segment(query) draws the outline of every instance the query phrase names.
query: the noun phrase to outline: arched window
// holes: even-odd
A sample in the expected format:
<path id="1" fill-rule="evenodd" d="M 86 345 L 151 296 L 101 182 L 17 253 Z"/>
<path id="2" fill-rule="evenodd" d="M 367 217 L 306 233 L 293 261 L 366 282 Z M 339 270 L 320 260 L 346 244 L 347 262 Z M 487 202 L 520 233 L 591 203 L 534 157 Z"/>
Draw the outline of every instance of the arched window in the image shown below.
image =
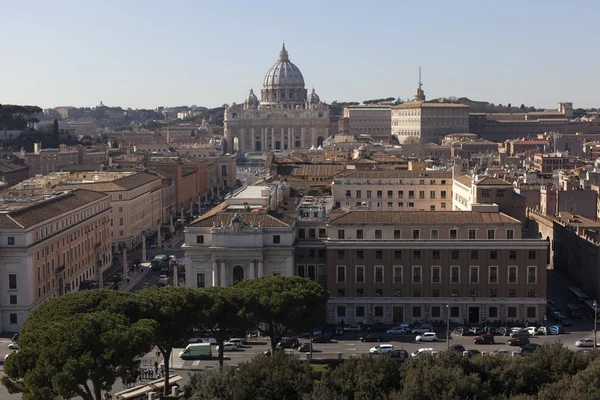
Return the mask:
<path id="1" fill-rule="evenodd" d="M 244 280 L 244 268 L 238 265 L 233 268 L 233 285 L 235 285 L 240 282 Z"/>

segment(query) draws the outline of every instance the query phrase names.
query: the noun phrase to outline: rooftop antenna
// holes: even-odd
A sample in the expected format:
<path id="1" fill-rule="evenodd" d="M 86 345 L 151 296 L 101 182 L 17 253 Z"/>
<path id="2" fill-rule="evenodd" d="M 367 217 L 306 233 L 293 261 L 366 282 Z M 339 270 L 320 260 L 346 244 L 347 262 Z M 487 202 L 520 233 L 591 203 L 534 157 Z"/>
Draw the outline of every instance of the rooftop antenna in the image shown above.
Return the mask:
<path id="1" fill-rule="evenodd" d="M 418 87 L 420 91 L 422 88 L 421 73 L 421 66 L 419 66 L 419 78 Z"/>

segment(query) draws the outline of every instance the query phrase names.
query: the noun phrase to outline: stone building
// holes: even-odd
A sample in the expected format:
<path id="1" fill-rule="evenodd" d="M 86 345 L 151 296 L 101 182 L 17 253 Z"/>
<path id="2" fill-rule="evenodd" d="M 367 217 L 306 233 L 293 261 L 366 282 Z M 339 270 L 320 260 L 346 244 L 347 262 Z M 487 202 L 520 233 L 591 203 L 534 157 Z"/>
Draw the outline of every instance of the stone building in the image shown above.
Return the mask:
<path id="1" fill-rule="evenodd" d="M 321 102 L 314 89 L 308 94 L 303 76 L 299 68 L 290 61 L 285 45 L 281 49 L 278 61 L 268 70 L 264 78 L 260 102 L 252 89 L 243 104 L 233 104 L 224 111 L 224 132 L 227 142 L 227 151 L 243 153 L 252 151 L 263 152 L 313 146 L 318 147 L 329 136 L 330 112 L 328 105 Z"/>

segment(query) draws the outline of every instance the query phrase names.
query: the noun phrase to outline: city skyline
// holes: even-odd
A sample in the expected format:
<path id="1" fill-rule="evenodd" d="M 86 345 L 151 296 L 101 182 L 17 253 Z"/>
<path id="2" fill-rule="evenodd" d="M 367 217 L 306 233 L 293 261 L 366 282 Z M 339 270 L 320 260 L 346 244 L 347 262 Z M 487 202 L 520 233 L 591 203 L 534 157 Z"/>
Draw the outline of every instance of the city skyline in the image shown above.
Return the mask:
<path id="1" fill-rule="evenodd" d="M 303 73 L 307 90 L 314 88 L 324 102 L 360 101 L 385 97 L 412 98 L 418 83 L 418 68 L 422 65 L 424 90 L 428 99 L 455 96 L 496 103 L 553 108 L 559 101 L 572 101 L 575 107 L 598 107 L 595 97 L 600 88 L 593 69 L 599 57 L 591 51 L 586 38 L 597 37 L 600 32 L 593 19 L 600 5 L 590 1 L 578 1 L 576 6 L 566 10 L 558 1 L 521 3 L 507 2 L 501 8 L 469 1 L 449 4 L 440 1 L 426 4 L 382 2 L 375 8 L 356 2 L 325 4 L 306 2 L 300 7 L 281 7 L 278 3 L 238 4 L 233 7 L 218 3 L 184 3 L 176 8 L 166 8 L 154 2 L 85 4 L 69 1 L 52 4 L 34 1 L 29 3 L 7 3 L 2 6 L 6 21 L 0 29 L 5 37 L 21 36 L 21 40 L 9 41 L 5 48 L 7 62 L 0 69 L 0 103 L 32 104 L 47 108 L 59 106 L 95 106 L 101 103 L 128 108 L 149 108 L 195 104 L 210 107 L 243 102 L 250 88 L 260 90 L 265 73 L 276 60 L 284 40 L 291 59 Z"/>

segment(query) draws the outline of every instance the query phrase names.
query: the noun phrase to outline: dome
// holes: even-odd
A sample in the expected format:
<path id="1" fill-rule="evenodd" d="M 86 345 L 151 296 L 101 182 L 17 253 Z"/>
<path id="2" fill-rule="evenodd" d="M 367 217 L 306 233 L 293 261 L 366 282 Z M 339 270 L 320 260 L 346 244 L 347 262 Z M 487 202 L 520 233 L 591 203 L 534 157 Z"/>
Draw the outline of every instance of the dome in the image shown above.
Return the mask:
<path id="1" fill-rule="evenodd" d="M 256 95 L 254 94 L 253 89 L 250 89 L 249 95 L 248 96 L 246 100 L 249 103 L 258 103 L 259 101 Z"/>
<path id="2" fill-rule="evenodd" d="M 263 84 L 265 89 L 269 89 L 275 86 L 297 87 L 304 88 L 305 83 L 302 74 L 296 65 L 289 61 L 288 53 L 284 44 L 280 52 L 279 59 L 266 73 Z"/>
<path id="3" fill-rule="evenodd" d="M 308 102 L 316 104 L 320 102 L 320 99 L 313 88 L 307 99 Z"/>

